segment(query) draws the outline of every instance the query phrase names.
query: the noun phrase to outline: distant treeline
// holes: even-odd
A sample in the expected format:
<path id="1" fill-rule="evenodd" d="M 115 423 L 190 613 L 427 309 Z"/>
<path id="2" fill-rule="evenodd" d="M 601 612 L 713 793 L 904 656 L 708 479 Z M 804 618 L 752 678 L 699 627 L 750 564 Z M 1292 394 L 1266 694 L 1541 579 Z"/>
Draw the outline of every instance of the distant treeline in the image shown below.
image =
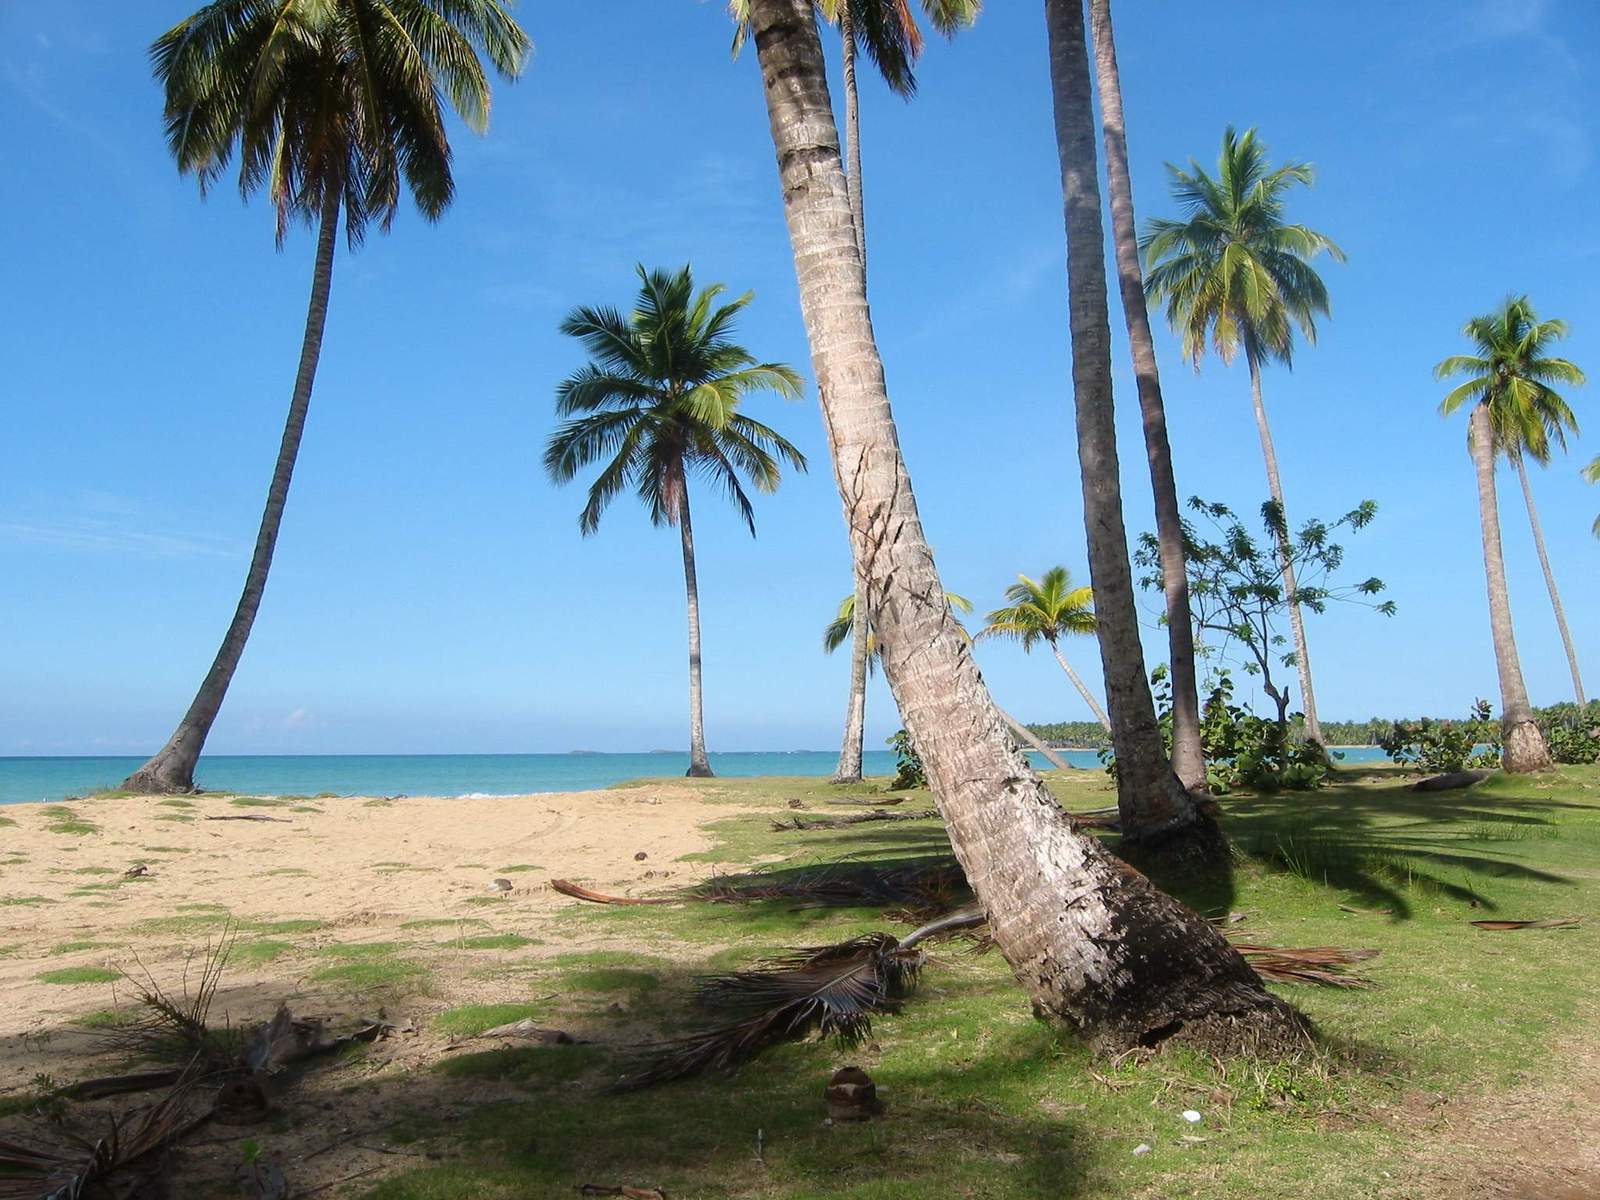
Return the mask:
<path id="1" fill-rule="evenodd" d="M 1374 717 L 1364 721 L 1336 721 L 1324 719 L 1321 723 L 1327 744 L 1333 746 L 1379 746 L 1398 724 L 1416 724 L 1434 720 L 1462 721 L 1470 718 L 1464 713 L 1440 718 L 1386 718 Z M 1093 721 L 1069 721 L 1052 723 L 1031 723 L 1027 727 L 1050 746 L 1095 749 L 1110 748 L 1109 734 Z M 1579 714 L 1575 703 L 1566 702 L 1534 710 L 1542 726 L 1552 721 L 1578 724 Z M 1600 699 L 1588 702 L 1582 721 L 1592 726 L 1600 726 Z"/>

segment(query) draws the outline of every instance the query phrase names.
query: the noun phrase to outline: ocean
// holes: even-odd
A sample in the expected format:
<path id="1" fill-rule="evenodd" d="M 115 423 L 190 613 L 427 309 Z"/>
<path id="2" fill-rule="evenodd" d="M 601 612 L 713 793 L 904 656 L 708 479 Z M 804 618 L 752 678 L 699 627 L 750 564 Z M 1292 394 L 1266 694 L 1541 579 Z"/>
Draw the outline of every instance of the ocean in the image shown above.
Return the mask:
<path id="1" fill-rule="evenodd" d="M 618 753 L 421 755 L 202 756 L 196 782 L 204 789 L 266 795 L 507 795 L 599 789 L 637 778 L 682 776 L 688 765 L 686 752 Z M 57 800 L 115 786 L 142 763 L 141 757 L 0 757 L 0 804 Z M 816 751 L 711 753 L 713 771 L 728 777 L 832 775 L 837 763 L 837 751 Z M 895 759 L 890 751 L 866 751 L 863 765 L 868 776 L 892 776 Z M 1075 766 L 1096 770 L 1101 766 L 1094 751 L 1061 752 Z M 1383 755 L 1374 746 L 1343 750 L 1346 762 L 1382 760 Z M 1040 756 L 1029 754 L 1036 768 L 1049 766 Z"/>

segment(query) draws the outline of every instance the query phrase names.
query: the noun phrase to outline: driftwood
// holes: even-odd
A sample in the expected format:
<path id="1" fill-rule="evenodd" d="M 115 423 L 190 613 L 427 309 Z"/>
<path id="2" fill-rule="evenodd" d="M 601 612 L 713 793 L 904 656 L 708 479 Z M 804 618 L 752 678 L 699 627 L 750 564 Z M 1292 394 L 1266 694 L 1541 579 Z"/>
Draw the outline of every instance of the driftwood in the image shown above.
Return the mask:
<path id="1" fill-rule="evenodd" d="M 504 1038 L 520 1038 L 537 1041 L 542 1044 L 559 1045 L 591 1044 L 574 1037 L 565 1031 L 537 1026 L 531 1019 L 525 1018 L 518 1021 L 499 1025 L 475 1036 L 479 1039 Z"/>
<path id="2" fill-rule="evenodd" d="M 826 798 L 825 802 L 832 805 L 867 807 L 879 808 L 902 804 L 908 797 L 900 796 L 845 796 Z M 795 801 L 790 801 L 791 807 L 798 807 Z"/>
<path id="3" fill-rule="evenodd" d="M 939 815 L 936 809 L 919 810 L 912 812 L 891 812 L 879 809 L 870 812 L 809 819 L 797 817 L 772 820 L 772 829 L 779 831 L 842 828 L 861 823 L 876 821 L 905 821 L 935 818 Z"/>
<path id="4" fill-rule="evenodd" d="M 1508 931 L 1528 929 L 1541 929 L 1574 927 L 1581 924 L 1581 918 L 1565 918 L 1561 919 L 1518 920 L 1500 920 L 1490 919 L 1469 921 L 1472 926 L 1488 931 Z"/>
<path id="5" fill-rule="evenodd" d="M 1463 770 L 1431 776 L 1417 781 L 1410 785 L 1409 790 L 1420 792 L 1428 792 L 1454 790 L 1470 787 L 1490 777 L 1493 772 L 1485 770 Z"/>

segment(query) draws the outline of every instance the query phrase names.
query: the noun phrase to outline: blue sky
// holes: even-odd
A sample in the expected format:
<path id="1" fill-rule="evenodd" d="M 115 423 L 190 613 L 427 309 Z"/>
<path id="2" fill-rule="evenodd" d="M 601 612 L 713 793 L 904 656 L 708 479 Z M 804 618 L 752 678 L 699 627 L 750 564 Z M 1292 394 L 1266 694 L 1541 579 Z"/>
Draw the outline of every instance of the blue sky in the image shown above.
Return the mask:
<path id="1" fill-rule="evenodd" d="M 209 745 L 216 752 L 632 750 L 685 744 L 682 580 L 676 538 L 622 502 L 589 540 L 576 531 L 581 489 L 556 490 L 538 465 L 556 382 L 582 360 L 555 325 L 572 304 L 629 300 L 635 263 L 678 265 L 757 294 L 741 333 L 756 354 L 809 367 L 755 62 L 729 63 L 727 18 L 713 0 L 613 0 L 520 9 L 539 50 L 522 82 L 498 89 L 490 136 L 457 135 L 458 203 L 437 227 L 403 210 L 392 232 L 337 260 L 323 362 L 272 578 L 251 643 Z M 1225 124 L 1258 125 L 1275 156 L 1313 160 L 1320 177 L 1294 214 L 1342 243 L 1350 263 L 1325 267 L 1335 309 L 1318 346 L 1265 379 L 1293 519 L 1378 500 L 1380 519 L 1349 543 L 1350 574 L 1386 578 L 1398 616 L 1334 611 L 1309 627 L 1325 717 L 1458 711 L 1495 688 L 1465 423 L 1439 420 L 1431 364 L 1459 348 L 1459 325 L 1515 289 L 1573 324 L 1566 354 L 1600 373 L 1600 240 L 1595 63 L 1600 10 L 1580 0 L 1274 6 L 1123 4 L 1118 23 L 1138 210 L 1169 213 L 1162 161 L 1212 160 Z M 189 700 L 235 604 L 288 399 L 309 281 L 310 237 L 273 251 L 271 211 L 223 185 L 205 202 L 167 159 L 145 47 L 190 6 L 166 0 L 9 0 L 0 10 L 0 90 L 5 112 L 5 428 L 0 469 L 0 753 L 139 753 L 158 747 Z M 923 59 L 920 97 L 907 106 L 870 81 L 863 98 L 873 314 L 914 484 L 946 584 L 991 608 L 1015 573 L 1063 563 L 1087 579 L 1069 397 L 1063 241 L 1040 4 L 992 3 L 976 29 Z M 819 631 L 848 585 L 848 556 L 813 390 L 803 403 L 754 405 L 809 453 L 814 469 L 761 501 L 755 542 L 710 495 L 697 505 L 711 748 L 786 749 L 836 744 L 849 663 L 820 653 Z M 1163 328 L 1158 333 L 1180 490 L 1253 508 L 1266 492 L 1243 369 L 1187 368 Z M 1576 475 L 1600 445 L 1596 432 L 1534 482 L 1592 688 L 1600 688 L 1600 638 L 1593 619 L 1600 546 L 1588 533 L 1600 496 Z M 1501 475 L 1502 513 L 1523 664 L 1536 703 L 1567 698 L 1566 674 L 1513 477 Z M 1049 657 L 985 645 L 980 660 L 1001 703 L 1029 721 L 1088 716 Z M 1115 345 L 1129 529 L 1152 524 L 1125 347 Z M 897 725 L 881 680 L 869 703 L 872 746 Z M 1593 387 L 1572 398 L 1600 430 Z M 1092 642 L 1069 648 L 1096 679 Z"/>

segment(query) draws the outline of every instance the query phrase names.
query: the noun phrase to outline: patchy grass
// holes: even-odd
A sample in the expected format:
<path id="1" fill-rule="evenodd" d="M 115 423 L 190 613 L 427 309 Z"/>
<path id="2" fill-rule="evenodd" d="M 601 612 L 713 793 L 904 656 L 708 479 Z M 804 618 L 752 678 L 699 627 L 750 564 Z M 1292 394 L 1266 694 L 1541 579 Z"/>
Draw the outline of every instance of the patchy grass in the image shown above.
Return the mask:
<path id="1" fill-rule="evenodd" d="M 438 1070 L 449 1079 L 492 1082 L 496 1097 L 444 1130 L 418 1126 L 421 1146 L 459 1155 L 447 1163 L 415 1166 L 362 1193 L 369 1200 L 497 1200 L 570 1194 L 574 1179 L 616 1181 L 719 1200 L 903 1200 L 930 1195 L 1029 1200 L 1035 1196 L 1252 1199 L 1271 1194 L 1374 1200 L 1410 1193 L 1402 1175 L 1421 1135 L 1398 1111 L 1417 1096 L 1464 1101 L 1556 1074 L 1563 1041 L 1593 1037 L 1600 982 L 1600 927 L 1486 934 L 1467 923 L 1478 917 L 1539 918 L 1600 911 L 1600 768 L 1572 768 L 1542 779 L 1497 778 L 1471 792 L 1414 794 L 1386 770 L 1343 775 L 1322 793 L 1224 797 L 1224 827 L 1240 852 L 1231 879 L 1182 893 L 1204 912 L 1245 911 L 1251 940 L 1282 945 L 1372 946 L 1382 955 L 1363 968 L 1380 986 L 1373 991 L 1278 989 L 1313 1017 L 1326 1040 L 1323 1053 L 1293 1065 L 1240 1059 L 1222 1065 L 1181 1050 L 1109 1064 L 1093 1060 L 1076 1040 L 1036 1019 L 1001 956 L 938 951 L 902 1012 L 875 1020 L 870 1040 L 850 1051 L 819 1041 L 776 1048 L 731 1078 L 712 1076 L 638 1094 L 602 1094 L 628 1061 L 612 1046 L 529 1046 L 448 1057 Z M 882 912 L 762 904 L 607 908 L 570 904 L 550 920 L 550 936 L 650 946 L 650 955 L 611 950 L 557 957 L 545 965 L 560 996 L 549 1013 L 534 1006 L 467 1006 L 439 1016 L 439 1028 L 462 1036 L 529 1015 L 556 1025 L 625 1000 L 615 1045 L 680 1033 L 698 1018 L 688 998 L 691 978 L 797 945 L 812 945 L 894 925 Z M 762 813 L 716 821 L 712 861 L 783 853 L 774 870 L 849 859 L 882 862 L 949 852 L 938 821 L 775 833 Z M 856 1061 L 873 1075 L 890 1107 L 884 1121 L 824 1128 L 821 1090 L 833 1068 Z M 704 785 L 707 796 L 786 814 L 792 797 L 816 813 L 841 792 L 816 781 L 718 779 Z M 1070 808 L 1096 808 L 1114 801 L 1101 772 L 1053 773 L 1049 783 Z M 1198 1128 L 1180 1119 L 1188 1107 L 1203 1114 Z"/>
<path id="2" fill-rule="evenodd" d="M 544 868 L 535 864 L 515 864 L 513 865 L 505 866 L 498 869 L 497 874 L 502 875 L 529 872 L 543 870 Z"/>
<path id="3" fill-rule="evenodd" d="M 399 926 L 403 930 L 449 928 L 491 928 L 490 923 L 482 918 L 461 917 L 457 918 L 440 918 L 418 919 L 405 922 Z"/>
<path id="4" fill-rule="evenodd" d="M 157 801 L 157 806 L 168 808 L 186 810 L 191 810 L 197 807 L 192 801 L 176 798 L 168 798 Z"/>
<path id="5" fill-rule="evenodd" d="M 498 894 L 470 897 L 461 902 L 465 904 L 476 906 L 492 906 L 506 903 L 506 896 Z"/>
<path id="6" fill-rule="evenodd" d="M 57 803 L 47 806 L 45 816 L 47 831 L 56 834 L 79 836 L 91 835 L 99 832 L 99 827 L 91 821 L 82 817 L 74 810 Z"/>
<path id="7" fill-rule="evenodd" d="M 137 1021 L 143 1013 L 137 1009 L 102 1009 L 76 1016 L 70 1019 L 70 1024 L 93 1030 L 98 1030 L 122 1028 Z"/>
<path id="8" fill-rule="evenodd" d="M 230 803 L 233 807 L 250 808 L 276 808 L 291 807 L 291 802 L 285 798 L 262 796 L 240 796 L 232 799 Z"/>
<path id="9" fill-rule="evenodd" d="M 245 942 L 236 942 L 231 948 L 228 959 L 229 966 L 236 965 L 248 967 L 263 965 L 293 951 L 295 947 L 289 942 L 267 939 L 259 939 Z"/>
<path id="10" fill-rule="evenodd" d="M 14 827 L 17 823 L 13 818 L 2 816 L 0 816 L 0 827 Z"/>
<path id="11" fill-rule="evenodd" d="M 303 877 L 308 876 L 312 873 L 302 868 L 292 867 L 282 867 L 271 869 L 260 874 L 264 877 Z"/>
<path id="12" fill-rule="evenodd" d="M 57 944 L 49 949 L 48 954 L 52 956 L 56 956 L 93 950 L 111 948 L 111 943 L 92 941 L 71 941 Z"/>
<path id="13" fill-rule="evenodd" d="M 394 942 L 359 943 L 336 944 L 319 947 L 315 952 L 318 956 L 342 959 L 377 959 L 390 958 L 406 947 Z"/>
<path id="14" fill-rule="evenodd" d="M 540 940 L 513 933 L 501 933 L 503 934 L 484 935 L 457 939 L 455 942 L 445 944 L 469 950 L 502 950 L 515 949 L 526 946 L 543 944 Z"/>
<path id="15" fill-rule="evenodd" d="M 119 972 L 107 968 L 80 966 L 46 971 L 39 974 L 36 978 L 41 982 L 58 985 L 74 985 L 116 982 L 123 977 Z"/>
<path id="16" fill-rule="evenodd" d="M 530 1003 L 469 1004 L 450 1009 L 434 1017 L 431 1023 L 442 1032 L 453 1036 L 472 1037 L 499 1026 L 526 1019 L 541 1020 L 551 1011 L 548 1002 Z"/>
<path id="17" fill-rule="evenodd" d="M 47 897 L 34 895 L 28 896 L 0 897 L 0 907 L 23 907 L 57 903 L 52 899 Z"/>
<path id="18" fill-rule="evenodd" d="M 291 812 L 295 813 L 321 815 L 326 810 L 310 805 L 303 805 L 295 805 L 290 808 Z"/>
<path id="19" fill-rule="evenodd" d="M 381 958 L 377 959 L 349 961 L 314 971 L 309 978 L 314 983 L 334 985 L 343 990 L 358 993 L 378 992 L 411 993 L 424 990 L 428 973 L 425 967 L 417 963 L 399 959 Z"/>

